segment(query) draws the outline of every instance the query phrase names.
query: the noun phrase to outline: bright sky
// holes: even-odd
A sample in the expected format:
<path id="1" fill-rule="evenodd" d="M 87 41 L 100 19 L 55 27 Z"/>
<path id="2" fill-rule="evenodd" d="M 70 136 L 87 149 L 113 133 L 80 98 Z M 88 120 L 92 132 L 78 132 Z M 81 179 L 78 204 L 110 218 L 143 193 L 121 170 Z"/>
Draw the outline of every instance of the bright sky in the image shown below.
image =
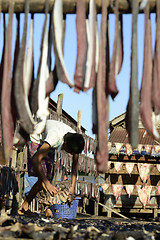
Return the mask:
<path id="1" fill-rule="evenodd" d="M 122 69 L 117 79 L 117 86 L 119 90 L 119 93 L 113 102 L 110 97 L 109 106 L 109 120 L 111 120 L 117 116 L 125 112 L 128 100 L 129 94 L 130 70 L 131 39 L 131 21 L 132 19 L 131 14 L 124 14 L 123 21 L 124 54 L 124 59 Z M 93 137 L 95 136 L 92 133 L 92 89 L 85 93 L 81 92 L 79 94 L 75 93 L 73 89 L 71 89 L 65 84 L 59 81 L 56 90 L 49 96 L 57 103 L 58 95 L 63 92 L 63 109 L 69 114 L 77 121 L 78 110 L 81 110 L 81 125 L 87 130 L 86 134 Z M 65 40 L 65 44 L 64 55 L 65 61 L 69 75 L 73 83 L 73 79 L 76 61 L 77 42 L 76 37 L 75 15 L 67 15 L 67 20 Z M 36 14 L 35 18 L 34 41 L 35 74 L 36 75 L 38 66 L 40 54 L 40 46 L 42 30 L 44 19 L 44 14 Z M 138 63 L 139 83 L 139 87 L 140 87 L 142 75 L 143 63 L 143 56 L 144 34 L 144 15 L 139 13 L 138 22 Z M 109 27 L 110 49 L 110 55 L 112 55 L 113 42 L 114 38 L 114 31 L 115 19 L 113 14 L 111 14 L 109 20 L 110 25 Z M 154 51 L 155 33 L 155 14 L 151 14 L 152 26 L 152 35 L 153 49 Z M 101 15 L 98 15 L 98 21 L 100 27 L 100 21 Z M 21 18 L 21 27 L 23 24 L 23 15 Z M 2 26 L 2 20 L 1 23 L 1 34 L 3 29 Z M 1 37 L 1 42 L 0 47 L 3 41 Z M 14 29 L 14 36 L 15 34 L 15 27 Z M 21 35 L 22 33 L 22 27 L 21 28 Z M 2 51 L 1 47 L 0 51 Z"/>

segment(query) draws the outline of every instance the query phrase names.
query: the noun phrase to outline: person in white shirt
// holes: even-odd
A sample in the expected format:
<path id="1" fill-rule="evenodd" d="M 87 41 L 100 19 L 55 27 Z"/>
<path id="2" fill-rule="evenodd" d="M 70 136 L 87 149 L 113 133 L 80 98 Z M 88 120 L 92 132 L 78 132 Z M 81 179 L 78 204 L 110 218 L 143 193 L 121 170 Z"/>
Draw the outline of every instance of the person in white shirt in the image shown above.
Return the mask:
<path id="1" fill-rule="evenodd" d="M 28 175 L 33 175 L 38 177 L 38 181 L 34 184 L 27 197 L 18 210 L 18 214 L 22 215 L 27 214 L 32 216 L 32 214 L 29 210 L 29 206 L 31 202 L 35 197 L 37 193 L 43 189 L 49 192 L 52 196 L 57 193 L 56 187 L 52 185 L 47 177 L 48 174 L 44 167 L 43 161 L 46 159 L 50 152 L 54 152 L 54 149 L 57 149 L 59 151 L 62 149 L 69 153 L 73 155 L 72 169 L 71 180 L 71 186 L 69 190 L 70 194 L 74 194 L 75 185 L 77 176 L 78 168 L 78 155 L 83 151 L 85 142 L 83 137 L 81 134 L 77 133 L 70 127 L 62 122 L 54 120 L 47 120 L 47 121 L 44 133 L 40 136 L 36 135 L 29 136 L 32 142 L 37 148 L 31 159 L 31 163 L 30 170 L 32 169 L 32 173 Z M 52 216 L 51 212 L 48 208 L 45 216 Z M 34 168 L 34 173 L 33 171 Z"/>

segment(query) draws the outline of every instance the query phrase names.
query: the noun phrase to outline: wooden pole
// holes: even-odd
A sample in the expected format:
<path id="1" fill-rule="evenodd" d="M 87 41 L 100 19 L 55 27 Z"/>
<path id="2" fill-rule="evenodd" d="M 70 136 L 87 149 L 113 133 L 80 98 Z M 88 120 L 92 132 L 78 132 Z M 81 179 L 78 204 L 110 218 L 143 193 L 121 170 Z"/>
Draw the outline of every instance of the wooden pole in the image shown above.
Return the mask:
<path id="1" fill-rule="evenodd" d="M 62 115 L 62 110 L 63 98 L 63 94 L 59 94 L 58 97 L 57 105 L 57 109 L 56 112 L 60 115 Z"/>
<path id="2" fill-rule="evenodd" d="M 33 13 L 44 13 L 44 10 L 45 0 L 30 0 L 30 12 Z M 76 12 L 76 1 L 78 0 L 63 0 L 64 8 L 64 13 L 68 14 L 72 14 Z M 131 13 L 130 4 L 129 6 L 128 0 L 119 0 L 119 9 L 121 13 Z M 13 10 L 17 13 L 21 13 L 24 12 L 24 4 L 25 0 L 15 0 L 15 10 Z M 1 0 L 1 4 L 2 12 L 8 12 L 9 0 Z M 150 8 L 151 12 L 155 12 L 156 2 L 156 0 L 149 0 L 150 4 Z M 101 11 L 101 0 L 95 0 L 97 8 L 97 12 L 100 13 Z M 107 4 L 109 7 L 109 12 L 113 13 L 113 7 L 109 0 L 108 0 Z M 49 9 L 50 13 L 52 11 L 53 5 L 55 0 L 50 0 Z M 88 6 L 89 0 L 85 0 L 86 2 L 87 8 L 87 12 L 88 10 Z M 141 0 L 136 0 L 140 3 L 139 4 L 143 1 Z M 110 3 L 110 7 L 109 5 Z"/>
<path id="3" fill-rule="evenodd" d="M 81 110 L 78 111 L 78 116 L 77 127 L 80 131 L 81 129 Z"/>

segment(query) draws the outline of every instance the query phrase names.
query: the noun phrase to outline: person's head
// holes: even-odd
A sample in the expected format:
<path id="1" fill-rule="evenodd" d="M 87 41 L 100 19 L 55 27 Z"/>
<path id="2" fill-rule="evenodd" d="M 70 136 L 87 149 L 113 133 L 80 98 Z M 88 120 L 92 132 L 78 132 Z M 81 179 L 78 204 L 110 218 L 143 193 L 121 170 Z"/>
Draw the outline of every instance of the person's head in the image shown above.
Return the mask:
<path id="1" fill-rule="evenodd" d="M 72 133 L 68 132 L 68 133 L 64 135 L 64 141 L 63 148 L 66 152 L 74 154 L 78 154 L 82 152 L 84 148 L 85 143 L 84 140 L 83 136 L 80 134 L 76 133 Z"/>

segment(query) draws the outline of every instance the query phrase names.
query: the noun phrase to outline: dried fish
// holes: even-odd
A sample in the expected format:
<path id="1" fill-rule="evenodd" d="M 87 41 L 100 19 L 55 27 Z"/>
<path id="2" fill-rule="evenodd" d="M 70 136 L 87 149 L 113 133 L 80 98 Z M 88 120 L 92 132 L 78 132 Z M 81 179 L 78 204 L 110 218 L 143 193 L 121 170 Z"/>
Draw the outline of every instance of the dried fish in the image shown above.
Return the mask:
<path id="1" fill-rule="evenodd" d="M 72 87 L 72 83 L 69 77 L 65 64 L 63 57 L 63 17 L 63 1 L 61 0 L 55 0 L 53 8 L 52 16 L 52 20 L 53 32 L 52 30 L 53 35 L 52 35 L 54 43 L 54 48 L 55 58 L 56 68 L 59 80 L 67 84 L 68 84 L 69 87 Z"/>
<path id="2" fill-rule="evenodd" d="M 160 55 L 159 57 L 160 49 L 160 2 L 157 0 L 156 3 L 156 33 L 155 48 L 154 52 L 153 67 L 153 71 L 152 94 L 152 104 L 155 114 L 159 114 L 160 112 L 160 103 L 159 99 L 160 93 L 160 67 L 159 69 L 160 63 Z"/>
<path id="3" fill-rule="evenodd" d="M 108 95 L 106 92 L 106 87 L 108 79 L 109 56 L 109 52 L 108 31 L 108 18 L 107 7 L 107 2 L 108 1 L 104 0 L 102 2 L 102 11 L 101 28 L 100 39 L 99 62 L 97 80 L 96 90 L 97 100 L 97 120 L 98 125 L 97 140 L 96 159 L 97 171 L 103 173 L 107 172 L 108 162 L 108 144 L 107 140 L 108 118 Z"/>
<path id="4" fill-rule="evenodd" d="M 121 169 L 123 165 L 123 162 L 115 162 L 114 165 L 116 171 L 119 172 Z"/>
<path id="5" fill-rule="evenodd" d="M 49 6 L 49 2 L 50 1 L 46 0 L 45 5 L 45 18 L 44 22 L 43 29 L 41 44 L 41 54 L 39 62 L 38 76 L 37 76 L 39 84 L 38 89 L 38 109 L 36 113 L 36 116 L 38 123 L 35 127 L 34 132 L 36 132 L 36 134 L 41 134 L 44 130 L 47 118 L 48 118 L 49 114 L 48 106 L 49 102 L 49 98 L 50 97 L 46 96 L 46 84 L 47 80 L 49 77 L 48 55 L 48 15 L 47 17 Z"/>
<path id="6" fill-rule="evenodd" d="M 1 118 L 2 136 L 3 148 L 3 152 L 5 160 L 9 160 L 12 148 L 13 143 L 14 129 L 15 127 L 14 118 L 12 114 L 11 101 L 12 83 L 11 76 L 12 60 L 11 56 L 12 50 L 12 26 L 14 7 L 14 1 L 9 0 L 9 17 L 8 26 L 6 32 L 6 39 L 4 57 L 4 62 L 3 77 L 2 86 L 1 107 Z"/>
<path id="7" fill-rule="evenodd" d="M 136 163 L 128 162 L 126 164 L 125 162 L 126 169 L 129 175 L 130 174 L 131 174 L 134 168 L 135 164 Z"/>
<path id="8" fill-rule="evenodd" d="M 25 18 L 24 23 L 22 40 L 20 49 L 19 51 L 17 64 L 15 72 L 15 82 L 14 93 L 16 101 L 16 105 L 18 114 L 18 119 L 22 128 L 28 133 L 32 133 L 34 128 L 34 123 L 32 120 L 29 106 L 28 105 L 28 101 L 25 95 L 24 68 L 25 57 L 26 47 L 27 29 L 28 21 L 29 5 L 29 1 L 27 0 L 25 2 Z M 28 77 L 30 75 L 29 73 Z"/>
<path id="9" fill-rule="evenodd" d="M 157 139 L 159 139 L 159 134 L 152 120 L 152 107 L 151 98 L 152 78 L 152 52 L 151 33 L 151 26 L 149 10 L 149 4 L 147 4 L 147 5 L 144 11 L 145 11 L 145 35 L 144 54 L 143 73 L 142 79 L 141 90 L 141 96 L 140 111 L 142 123 L 148 133 L 152 136 Z"/>
<path id="10" fill-rule="evenodd" d="M 146 184 L 146 182 L 148 179 L 153 168 L 153 165 L 152 164 L 144 163 L 139 163 L 137 164 L 140 177 L 144 184 L 145 182 Z"/>
<path id="11" fill-rule="evenodd" d="M 120 195 L 121 195 L 123 187 L 123 185 L 119 184 L 112 184 L 112 187 L 113 193 L 116 199 L 117 200 Z"/>
<path id="12" fill-rule="evenodd" d="M 150 195 L 152 190 L 152 186 L 143 186 L 141 189 L 141 186 L 137 185 L 136 184 L 138 191 L 138 193 L 140 200 L 142 203 L 144 207 L 144 209 L 150 200 Z"/>
<path id="13" fill-rule="evenodd" d="M 131 67 L 130 86 L 130 95 L 127 107 L 126 117 L 125 122 L 126 120 L 126 129 L 128 133 L 129 142 L 131 143 L 133 149 L 137 148 L 139 140 L 138 124 L 139 120 L 139 99 L 138 80 L 138 69 L 137 50 L 137 18 L 139 10 L 139 5 L 137 1 L 137 0 L 133 1 L 132 2 L 132 43 L 131 62 Z"/>
<path id="14" fill-rule="evenodd" d="M 116 17 L 115 30 L 114 42 L 113 51 L 112 57 L 110 65 L 109 78 L 108 91 L 112 98 L 113 99 L 115 98 L 118 93 L 118 90 L 116 84 L 116 79 L 118 74 L 121 70 L 123 59 L 123 38 L 122 34 L 123 24 L 123 20 L 122 15 L 120 15 L 118 11 L 119 7 L 119 0 L 117 0 L 115 4 L 115 13 Z"/>
<path id="15" fill-rule="evenodd" d="M 130 199 L 130 196 L 133 192 L 135 185 L 128 184 L 130 185 L 125 185 L 125 187 L 126 191 L 129 196 Z"/>
<path id="16" fill-rule="evenodd" d="M 86 69 L 87 50 L 88 46 L 87 45 L 87 25 L 88 23 L 86 19 L 86 14 L 85 1 L 83 0 L 77 0 L 76 17 L 76 21 L 77 39 L 77 53 L 76 66 L 74 76 L 74 92 L 75 90 L 78 94 L 79 92 L 79 91 L 83 89 L 85 75 Z"/>
<path id="17" fill-rule="evenodd" d="M 23 70 L 24 77 L 23 75 L 24 83 L 24 92 L 25 102 L 26 108 L 30 117 L 30 119 L 33 124 L 33 127 L 36 123 L 36 122 L 33 117 L 30 107 L 29 100 L 29 96 L 31 85 L 31 84 L 33 77 L 34 73 L 33 72 L 34 68 L 33 70 L 33 38 L 34 24 L 34 20 L 33 15 L 32 15 L 30 23 L 30 30 L 29 41 L 29 45 L 26 52 L 25 56 L 24 65 L 24 72 Z"/>
<path id="18" fill-rule="evenodd" d="M 5 14 L 3 16 L 3 48 L 2 57 L 0 65 L 0 98 L 2 94 L 2 85 L 3 77 L 4 65 L 4 61 L 5 47 L 6 43 L 5 45 L 6 41 L 6 34 L 5 33 L 6 29 L 6 25 Z"/>
<path id="19" fill-rule="evenodd" d="M 84 91 L 85 91 L 95 86 L 96 70 L 96 54 L 97 48 L 96 50 L 97 45 L 96 43 L 97 37 L 96 37 L 98 25 L 97 27 L 96 10 L 95 0 L 90 0 L 89 3 L 89 13 L 90 17 L 88 31 L 87 38 L 88 36 L 88 49 L 87 54 L 86 69 L 84 85 Z"/>

